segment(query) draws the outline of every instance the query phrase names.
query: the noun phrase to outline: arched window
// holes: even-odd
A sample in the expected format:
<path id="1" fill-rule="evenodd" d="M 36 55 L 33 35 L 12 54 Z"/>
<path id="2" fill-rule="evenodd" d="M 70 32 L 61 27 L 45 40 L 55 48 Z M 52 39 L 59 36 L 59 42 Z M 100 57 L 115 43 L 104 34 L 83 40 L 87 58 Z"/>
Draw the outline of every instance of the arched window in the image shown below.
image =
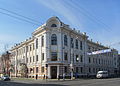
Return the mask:
<path id="1" fill-rule="evenodd" d="M 52 24 L 51 27 L 57 27 L 57 25 L 56 24 Z"/>
<path id="2" fill-rule="evenodd" d="M 64 35 L 64 45 L 67 46 L 67 35 Z"/>
<path id="3" fill-rule="evenodd" d="M 51 39 L 51 45 L 57 45 L 57 38 L 56 34 L 52 34 Z"/>

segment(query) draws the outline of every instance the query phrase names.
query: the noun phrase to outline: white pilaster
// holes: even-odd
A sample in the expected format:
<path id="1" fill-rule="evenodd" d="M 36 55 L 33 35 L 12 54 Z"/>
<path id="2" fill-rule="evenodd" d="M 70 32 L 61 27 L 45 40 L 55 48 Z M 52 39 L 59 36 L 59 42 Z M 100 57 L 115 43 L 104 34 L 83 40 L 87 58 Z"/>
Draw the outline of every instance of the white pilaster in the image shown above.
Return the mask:
<path id="1" fill-rule="evenodd" d="M 48 65 L 48 78 L 51 78 L 51 66 Z"/>
<path id="2" fill-rule="evenodd" d="M 59 68 L 60 70 L 59 65 L 57 65 L 57 79 L 59 74 L 61 73 L 59 73 L 60 71 L 59 72 Z"/>

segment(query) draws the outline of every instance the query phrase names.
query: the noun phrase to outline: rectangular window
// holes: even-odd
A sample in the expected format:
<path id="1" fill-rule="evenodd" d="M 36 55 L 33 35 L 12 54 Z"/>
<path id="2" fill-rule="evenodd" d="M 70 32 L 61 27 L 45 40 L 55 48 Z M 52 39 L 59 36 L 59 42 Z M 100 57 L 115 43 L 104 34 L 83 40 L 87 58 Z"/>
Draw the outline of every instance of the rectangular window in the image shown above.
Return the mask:
<path id="1" fill-rule="evenodd" d="M 67 40 L 68 42 L 67 36 L 68 35 L 64 35 L 64 45 L 67 46 Z"/>
<path id="2" fill-rule="evenodd" d="M 44 53 L 42 53 L 42 60 L 44 60 Z"/>
<path id="3" fill-rule="evenodd" d="M 30 52 L 32 49 L 30 44 L 30 46 Z"/>
<path id="4" fill-rule="evenodd" d="M 52 34 L 51 39 L 51 45 L 57 45 L 57 38 L 56 34 Z"/>
<path id="5" fill-rule="evenodd" d="M 24 46 L 23 51 L 25 54 L 25 48 Z"/>
<path id="6" fill-rule="evenodd" d="M 93 57 L 93 63 L 95 63 L 95 59 Z"/>
<path id="7" fill-rule="evenodd" d="M 36 39 L 36 49 L 38 49 L 38 39 Z"/>
<path id="8" fill-rule="evenodd" d="M 31 56 L 30 58 L 30 64 L 31 62 Z"/>
<path id="9" fill-rule="evenodd" d="M 91 73 L 91 68 L 89 68 L 89 73 Z"/>
<path id="10" fill-rule="evenodd" d="M 64 72 L 67 73 L 67 66 L 64 67 Z"/>
<path id="11" fill-rule="evenodd" d="M 44 46 L 44 36 L 42 36 L 41 39 L 41 45 Z"/>
<path id="12" fill-rule="evenodd" d="M 74 64 L 74 54 L 72 56 L 73 58 L 72 59 Z"/>
<path id="13" fill-rule="evenodd" d="M 34 55 L 33 57 L 33 63 L 34 61 Z"/>
<path id="14" fill-rule="evenodd" d="M 82 50 L 83 49 L 82 42 L 81 40 L 80 42 L 80 49 Z"/>
<path id="15" fill-rule="evenodd" d="M 34 49 L 34 42 L 33 44 L 33 51 Z"/>
<path id="16" fill-rule="evenodd" d="M 79 68 L 77 66 L 76 68 L 76 73 L 80 72 L 79 71 Z"/>
<path id="17" fill-rule="evenodd" d="M 38 73 L 38 67 L 36 67 L 36 73 Z"/>
<path id="18" fill-rule="evenodd" d="M 80 72 L 83 73 L 83 67 L 80 67 Z"/>
<path id="19" fill-rule="evenodd" d="M 78 49 L 78 40 L 76 38 L 76 49 Z"/>
<path id="20" fill-rule="evenodd" d="M 89 56 L 89 63 L 91 63 L 91 58 Z"/>
<path id="21" fill-rule="evenodd" d="M 36 55 L 36 61 L 38 61 L 38 55 Z"/>
<path id="22" fill-rule="evenodd" d="M 99 65 L 100 63 L 100 58 L 99 60 Z"/>
<path id="23" fill-rule="evenodd" d="M 57 52 L 52 52 L 51 55 L 51 61 L 57 61 Z"/>
<path id="24" fill-rule="evenodd" d="M 68 58 L 67 53 L 64 53 L 64 60 L 68 60 Z"/>
<path id="25" fill-rule="evenodd" d="M 76 62 L 79 62 L 79 57 L 80 56 L 76 55 Z"/>
<path id="26" fill-rule="evenodd" d="M 30 67 L 30 74 L 33 70 L 32 67 L 31 69 Z"/>
<path id="27" fill-rule="evenodd" d="M 95 73 L 95 68 L 93 68 L 93 73 Z"/>
<path id="28" fill-rule="evenodd" d="M 26 52 L 28 52 L 28 46 L 26 46 Z"/>
<path id="29" fill-rule="evenodd" d="M 26 58 L 26 62 L 28 63 L 28 58 Z"/>
<path id="30" fill-rule="evenodd" d="M 41 68 L 41 73 L 44 73 L 44 67 Z"/>
<path id="31" fill-rule="evenodd" d="M 34 72 L 34 66 L 33 68 L 33 74 Z"/>
<path id="32" fill-rule="evenodd" d="M 80 62 L 83 62 L 83 55 L 81 55 L 80 60 Z"/>
<path id="33" fill-rule="evenodd" d="M 74 48 L 74 45 L 73 38 L 71 38 L 71 48 Z"/>
<path id="34" fill-rule="evenodd" d="M 97 57 L 96 59 L 96 65 L 97 63 Z"/>

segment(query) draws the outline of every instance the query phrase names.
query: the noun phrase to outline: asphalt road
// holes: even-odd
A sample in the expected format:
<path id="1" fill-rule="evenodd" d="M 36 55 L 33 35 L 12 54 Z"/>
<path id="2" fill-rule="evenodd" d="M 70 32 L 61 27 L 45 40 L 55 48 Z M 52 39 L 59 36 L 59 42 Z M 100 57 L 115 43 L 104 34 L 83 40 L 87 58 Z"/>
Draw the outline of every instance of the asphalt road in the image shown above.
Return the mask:
<path id="1" fill-rule="evenodd" d="M 120 78 L 112 78 L 110 79 L 86 79 L 72 80 L 74 81 L 68 80 L 64 80 L 66 81 L 60 80 L 61 81 L 53 80 L 47 80 L 49 81 L 41 80 L 18 80 L 4 81 L 0 81 L 0 86 L 120 86 Z"/>

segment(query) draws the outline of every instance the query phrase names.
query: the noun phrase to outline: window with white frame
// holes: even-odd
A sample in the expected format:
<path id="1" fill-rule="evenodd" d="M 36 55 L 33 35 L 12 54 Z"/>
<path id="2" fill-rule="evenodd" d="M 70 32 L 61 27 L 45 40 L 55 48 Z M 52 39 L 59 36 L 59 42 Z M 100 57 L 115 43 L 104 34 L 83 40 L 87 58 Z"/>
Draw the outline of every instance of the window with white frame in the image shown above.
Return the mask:
<path id="1" fill-rule="evenodd" d="M 68 38 L 67 40 L 67 35 L 64 35 L 64 45 L 67 46 L 67 42 Z"/>
<path id="2" fill-rule="evenodd" d="M 56 34 L 52 34 L 51 39 L 51 45 L 57 45 L 57 38 Z"/>

